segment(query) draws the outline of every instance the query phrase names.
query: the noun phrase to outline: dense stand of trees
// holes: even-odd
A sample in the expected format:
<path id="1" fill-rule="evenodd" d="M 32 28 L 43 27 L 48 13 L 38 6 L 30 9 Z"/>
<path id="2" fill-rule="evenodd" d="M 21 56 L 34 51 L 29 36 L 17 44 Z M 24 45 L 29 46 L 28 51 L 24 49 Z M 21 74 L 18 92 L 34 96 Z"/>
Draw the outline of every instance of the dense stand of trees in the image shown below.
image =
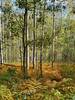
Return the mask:
<path id="1" fill-rule="evenodd" d="M 34 70 L 34 71 L 38 72 L 38 76 L 41 77 L 43 76 L 43 72 L 42 71 L 43 67 L 43 63 L 51 63 L 53 68 L 54 66 L 54 62 L 59 62 L 74 63 L 75 61 L 75 30 L 74 25 L 75 27 L 75 21 L 73 17 L 74 15 L 74 8 L 72 2 L 73 1 L 69 1 L 67 7 L 63 7 L 61 1 L 58 2 L 60 2 L 60 6 L 55 7 L 55 0 L 51 1 L 53 2 L 53 6 L 51 7 L 47 6 L 47 0 L 16 0 L 15 6 L 16 4 L 18 9 L 18 11 L 14 10 L 13 4 L 11 0 L 7 0 L 3 1 L 1 0 L 0 9 L 1 12 L 0 17 L 0 24 L 1 22 L 0 29 L 0 64 L 5 63 L 20 63 L 22 67 L 23 76 L 25 79 L 28 78 L 28 73 L 29 67 L 31 64 Z M 68 16 L 64 15 L 63 14 L 68 7 L 67 15 Z"/>

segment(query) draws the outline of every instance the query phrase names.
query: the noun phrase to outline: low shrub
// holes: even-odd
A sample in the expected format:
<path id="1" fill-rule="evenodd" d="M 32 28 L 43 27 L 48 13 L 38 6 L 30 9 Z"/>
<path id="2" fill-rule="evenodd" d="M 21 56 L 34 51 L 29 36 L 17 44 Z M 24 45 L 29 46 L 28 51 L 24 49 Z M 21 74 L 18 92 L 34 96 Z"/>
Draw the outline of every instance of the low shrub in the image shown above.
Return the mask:
<path id="1" fill-rule="evenodd" d="M 61 68 L 62 76 L 65 78 L 70 78 L 75 79 L 75 66 L 67 65 L 62 65 Z"/>
<path id="2" fill-rule="evenodd" d="M 0 85 L 0 100 L 14 100 L 12 94 L 8 88 L 6 88 L 8 87 L 4 85 Z"/>

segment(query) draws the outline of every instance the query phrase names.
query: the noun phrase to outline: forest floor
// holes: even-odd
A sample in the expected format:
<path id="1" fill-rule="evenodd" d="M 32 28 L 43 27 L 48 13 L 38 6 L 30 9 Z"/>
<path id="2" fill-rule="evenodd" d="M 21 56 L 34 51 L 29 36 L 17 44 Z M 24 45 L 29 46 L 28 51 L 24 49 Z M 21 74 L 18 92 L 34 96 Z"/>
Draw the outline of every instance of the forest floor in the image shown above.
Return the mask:
<path id="1" fill-rule="evenodd" d="M 37 78 L 39 74 L 39 70 L 35 71 L 37 69 L 33 69 L 31 65 L 29 71 L 29 73 L 28 71 L 30 77 L 29 78 L 28 80 L 25 80 L 22 78 L 21 67 L 19 64 L 8 64 L 0 65 L 0 100 L 75 100 L 75 65 L 73 64 L 59 64 L 55 63 L 54 68 L 50 67 L 52 66 L 48 64 L 43 64 L 43 77 L 41 78 Z"/>

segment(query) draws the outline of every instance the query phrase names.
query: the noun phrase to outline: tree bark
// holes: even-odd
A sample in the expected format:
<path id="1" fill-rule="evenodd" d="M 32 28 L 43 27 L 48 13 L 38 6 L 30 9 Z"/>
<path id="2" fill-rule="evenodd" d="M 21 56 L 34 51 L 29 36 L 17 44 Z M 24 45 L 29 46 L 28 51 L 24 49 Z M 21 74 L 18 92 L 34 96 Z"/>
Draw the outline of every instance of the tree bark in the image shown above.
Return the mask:
<path id="1" fill-rule="evenodd" d="M 0 63 L 1 65 L 3 61 L 2 60 L 2 0 L 1 1 L 1 14 L 0 18 L 1 16 L 0 21 Z"/>
<path id="2" fill-rule="evenodd" d="M 54 39 L 55 33 L 55 15 L 54 11 L 55 7 L 54 8 L 55 0 L 53 0 L 53 27 L 52 38 L 53 38 L 52 41 L 52 69 L 54 66 L 55 56 L 54 52 L 55 54 L 55 43 Z"/>
<path id="3" fill-rule="evenodd" d="M 35 0 L 34 0 L 34 4 L 33 17 L 33 29 L 34 27 L 33 32 L 33 42 L 34 40 L 33 45 L 33 70 L 35 66 L 35 2 L 36 4 Z"/>
<path id="4" fill-rule="evenodd" d="M 27 79 L 28 77 L 28 69 L 27 71 L 28 65 L 27 60 L 28 56 L 28 52 L 27 49 L 28 51 L 27 40 L 27 17 L 28 13 L 27 4 L 27 0 L 26 1 L 26 6 L 24 16 L 24 24 L 23 35 L 22 40 L 23 38 L 23 71 L 24 79 Z"/>

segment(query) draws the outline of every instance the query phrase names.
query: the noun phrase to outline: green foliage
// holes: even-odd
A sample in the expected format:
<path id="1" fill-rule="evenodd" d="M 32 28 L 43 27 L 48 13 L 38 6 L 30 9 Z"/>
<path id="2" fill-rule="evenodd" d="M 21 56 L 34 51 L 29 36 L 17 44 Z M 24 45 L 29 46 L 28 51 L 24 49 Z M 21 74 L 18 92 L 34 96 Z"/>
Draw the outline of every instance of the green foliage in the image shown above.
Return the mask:
<path id="1" fill-rule="evenodd" d="M 27 2 L 26 4 L 26 0 L 17 0 L 16 4 L 20 7 L 18 8 L 28 8 L 28 9 L 32 8 L 34 3 L 36 4 L 36 2 L 42 1 L 40 0 L 34 0 L 36 1 L 32 0 L 27 0 Z"/>
<path id="2" fill-rule="evenodd" d="M 10 90 L 4 85 L 0 85 L 0 100 L 14 100 L 12 96 L 12 94 Z"/>
<path id="3" fill-rule="evenodd" d="M 72 92 L 70 91 L 67 92 L 68 87 L 66 90 L 66 92 L 65 90 L 63 94 L 62 91 L 58 89 L 53 89 L 55 88 L 51 89 L 51 91 L 49 91 L 49 90 L 44 93 L 43 96 L 44 94 L 44 99 L 42 100 L 75 100 L 74 97 L 75 99 L 75 91 L 73 89 Z"/>
<path id="4" fill-rule="evenodd" d="M 53 100 L 56 98 L 56 100 L 64 100 L 63 97 L 63 93 L 62 95 L 60 91 L 56 89 L 52 89 L 50 95 L 51 93 L 51 97 L 52 95 Z"/>
<path id="5" fill-rule="evenodd" d="M 16 69 L 14 68 L 8 68 L 7 72 L 11 75 L 9 76 L 13 76 L 16 75 Z"/>
<path id="6" fill-rule="evenodd" d="M 75 7 L 73 5 L 72 12 L 73 13 L 75 14 Z"/>
<path id="7" fill-rule="evenodd" d="M 4 13 L 8 13 L 12 11 L 12 7 L 11 0 L 5 0 L 5 4 L 4 4 L 2 9 Z"/>
<path id="8" fill-rule="evenodd" d="M 15 69 L 11 69 L 9 68 L 6 72 L 0 75 L 0 80 L 3 81 L 11 81 L 12 77 L 16 75 L 16 70 Z"/>
<path id="9" fill-rule="evenodd" d="M 67 65 L 63 65 L 61 66 L 62 76 L 66 78 L 70 78 L 75 79 L 75 66 Z"/>

